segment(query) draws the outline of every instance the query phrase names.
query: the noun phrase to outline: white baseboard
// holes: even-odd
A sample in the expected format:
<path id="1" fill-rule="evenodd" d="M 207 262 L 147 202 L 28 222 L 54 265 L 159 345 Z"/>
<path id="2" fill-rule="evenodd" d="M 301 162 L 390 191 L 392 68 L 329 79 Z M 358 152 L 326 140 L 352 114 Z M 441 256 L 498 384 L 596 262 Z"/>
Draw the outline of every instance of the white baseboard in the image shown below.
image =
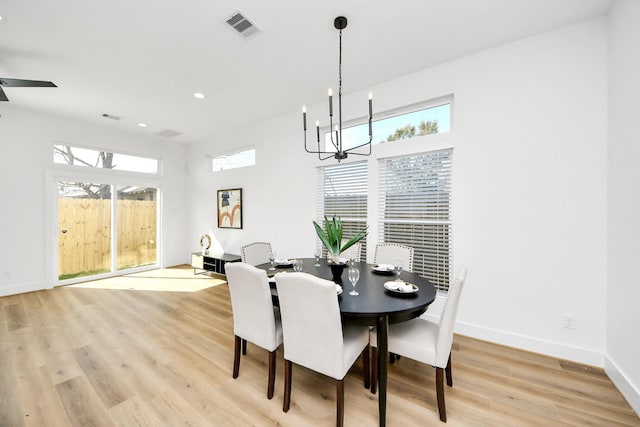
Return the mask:
<path id="1" fill-rule="evenodd" d="M 53 288 L 49 285 L 48 287 L 44 282 L 29 282 L 31 283 L 12 284 L 8 285 L 0 286 L 0 297 L 19 294 L 41 290 L 49 289 Z"/>
<path id="2" fill-rule="evenodd" d="M 604 368 L 607 375 L 622 394 L 636 414 L 640 415 L 640 390 L 632 383 L 626 378 L 628 378 L 607 355 L 605 358 L 605 364 Z"/>
<path id="3" fill-rule="evenodd" d="M 464 322 L 456 322 L 455 332 L 463 335 L 529 351 L 572 361 L 598 367 L 604 367 L 604 356 L 602 353 L 592 350 L 544 340 L 499 330 L 492 329 Z"/>
<path id="4" fill-rule="evenodd" d="M 504 345 L 568 360 L 599 367 L 604 367 L 604 357 L 602 353 L 595 351 L 578 347 L 570 346 L 565 344 L 543 340 L 500 330 L 492 329 L 474 324 L 457 321 L 455 327 L 455 332 L 467 336 Z M 438 294 L 435 301 L 430 305 L 426 313 L 426 317 L 430 317 L 437 321 L 443 308 L 447 296 Z"/>

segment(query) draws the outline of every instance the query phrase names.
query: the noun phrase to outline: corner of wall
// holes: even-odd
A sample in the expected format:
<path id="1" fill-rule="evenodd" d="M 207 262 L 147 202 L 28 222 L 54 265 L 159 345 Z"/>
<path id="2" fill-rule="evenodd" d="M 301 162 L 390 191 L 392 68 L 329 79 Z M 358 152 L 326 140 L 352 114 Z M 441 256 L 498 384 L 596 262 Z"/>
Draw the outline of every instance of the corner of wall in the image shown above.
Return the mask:
<path id="1" fill-rule="evenodd" d="M 640 390 L 632 383 L 628 380 L 628 376 L 625 375 L 608 355 L 605 355 L 604 366 L 605 371 L 608 376 L 627 401 L 636 414 L 640 417 Z"/>

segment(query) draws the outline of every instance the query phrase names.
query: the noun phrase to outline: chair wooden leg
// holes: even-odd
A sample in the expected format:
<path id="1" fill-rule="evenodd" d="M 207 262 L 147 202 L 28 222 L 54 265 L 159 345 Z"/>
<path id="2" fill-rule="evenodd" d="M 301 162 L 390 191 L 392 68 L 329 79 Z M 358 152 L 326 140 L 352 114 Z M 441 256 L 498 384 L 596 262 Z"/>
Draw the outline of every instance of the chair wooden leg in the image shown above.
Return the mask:
<path id="1" fill-rule="evenodd" d="M 378 370 L 378 366 L 377 347 L 371 347 L 371 384 L 370 389 L 372 394 L 376 394 L 377 384 Z"/>
<path id="2" fill-rule="evenodd" d="M 247 340 L 243 339 L 242 340 L 242 354 L 245 355 L 247 354 Z"/>
<path id="3" fill-rule="evenodd" d="M 389 360 L 390 364 L 395 364 L 393 363 L 397 360 L 400 360 L 401 357 L 402 356 L 394 353 L 389 352 Z"/>
<path id="4" fill-rule="evenodd" d="M 234 379 L 238 377 L 239 372 L 240 360 L 241 338 L 236 335 L 235 337 L 234 344 L 234 358 L 233 373 L 233 377 Z"/>
<path id="5" fill-rule="evenodd" d="M 344 424 L 344 380 L 336 380 L 336 399 L 337 403 L 336 424 L 337 427 L 342 427 Z"/>
<path id="6" fill-rule="evenodd" d="M 447 418 L 446 413 L 445 401 L 444 378 L 445 373 L 443 368 L 436 367 L 436 388 L 438 407 L 439 414 L 441 422 L 446 422 Z"/>
<path id="7" fill-rule="evenodd" d="M 363 363 L 363 367 L 364 387 L 368 389 L 369 389 L 370 385 L 370 376 L 371 372 L 370 367 L 370 361 L 369 357 L 370 347 L 368 344 L 363 351 L 362 355 Z"/>
<path id="8" fill-rule="evenodd" d="M 288 412 L 290 405 L 291 394 L 292 372 L 292 362 L 285 359 L 285 370 L 284 391 L 283 408 L 283 412 Z"/>
<path id="9" fill-rule="evenodd" d="M 452 379 L 451 360 L 451 354 L 450 352 L 446 368 L 445 369 L 446 373 L 447 385 L 450 387 L 454 386 L 453 385 Z"/>
<path id="10" fill-rule="evenodd" d="M 268 399 L 272 399 L 274 392 L 275 379 L 276 369 L 276 350 L 269 353 L 269 359 L 268 366 L 269 364 L 268 381 L 268 386 L 267 395 Z"/>

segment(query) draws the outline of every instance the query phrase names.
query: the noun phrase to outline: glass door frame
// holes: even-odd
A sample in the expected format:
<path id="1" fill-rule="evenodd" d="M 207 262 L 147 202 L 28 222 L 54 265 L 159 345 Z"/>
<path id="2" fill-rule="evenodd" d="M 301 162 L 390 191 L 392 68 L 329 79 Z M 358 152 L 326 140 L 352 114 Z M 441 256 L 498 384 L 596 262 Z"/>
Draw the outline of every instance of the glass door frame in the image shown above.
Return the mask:
<path id="1" fill-rule="evenodd" d="M 162 186 L 160 180 L 142 176 L 138 173 L 118 172 L 110 170 L 91 169 L 87 170 L 72 171 L 68 170 L 46 170 L 45 232 L 46 236 L 45 266 L 47 274 L 51 281 L 49 288 L 77 283 L 156 269 L 162 265 L 162 229 L 161 225 L 162 199 Z M 59 262 L 58 239 L 60 231 L 58 221 L 58 181 L 83 182 L 95 182 L 112 186 L 111 197 L 111 238 L 110 245 L 111 251 L 110 272 L 63 280 L 59 280 Z M 116 206 L 118 189 L 130 185 L 145 187 L 152 187 L 157 190 L 156 227 L 156 263 L 122 270 L 117 270 L 117 217 Z"/>

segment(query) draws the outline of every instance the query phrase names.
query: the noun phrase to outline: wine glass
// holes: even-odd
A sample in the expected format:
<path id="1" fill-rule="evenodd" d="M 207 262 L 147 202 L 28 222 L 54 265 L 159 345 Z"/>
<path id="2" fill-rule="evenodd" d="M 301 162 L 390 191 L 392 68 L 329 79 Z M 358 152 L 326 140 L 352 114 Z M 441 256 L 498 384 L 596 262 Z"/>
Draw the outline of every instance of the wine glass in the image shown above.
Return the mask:
<path id="1" fill-rule="evenodd" d="M 272 251 L 270 254 L 269 258 L 271 266 L 268 270 L 272 271 L 275 270 L 275 259 L 276 255 L 275 252 Z"/>
<path id="2" fill-rule="evenodd" d="M 394 263 L 394 270 L 396 274 L 396 281 L 401 281 L 400 276 L 400 274 L 403 268 L 403 264 L 401 260 L 396 260 Z"/>
<path id="3" fill-rule="evenodd" d="M 320 267 L 320 263 L 319 262 L 320 258 L 320 254 L 321 253 L 317 252 L 315 254 L 315 262 L 314 267 Z"/>
<path id="4" fill-rule="evenodd" d="M 359 279 L 360 275 L 359 269 L 356 267 L 350 267 L 348 271 L 348 278 L 352 285 L 354 289 L 350 292 L 349 291 L 349 295 L 356 296 L 360 294 L 355 290 L 355 288 L 357 283 Z"/>

